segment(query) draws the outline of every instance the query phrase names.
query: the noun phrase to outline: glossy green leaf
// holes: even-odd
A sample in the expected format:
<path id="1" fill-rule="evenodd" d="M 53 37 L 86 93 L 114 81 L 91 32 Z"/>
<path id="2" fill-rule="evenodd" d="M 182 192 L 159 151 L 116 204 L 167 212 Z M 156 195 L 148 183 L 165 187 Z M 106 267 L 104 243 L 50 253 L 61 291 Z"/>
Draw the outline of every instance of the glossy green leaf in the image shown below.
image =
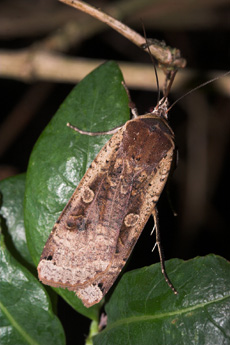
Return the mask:
<path id="1" fill-rule="evenodd" d="M 205 257 L 199 257 L 186 262 L 177 259 L 166 262 L 167 273 L 178 290 L 178 295 L 174 295 L 167 285 L 161 273 L 160 265 L 157 264 L 127 273 L 122 277 L 106 307 L 108 318 L 107 328 L 94 338 L 94 345 L 138 345 L 142 344 L 149 345 L 176 345 L 188 344 L 205 345 L 230 344 L 230 264 L 223 258 L 212 255 Z"/>
<path id="2" fill-rule="evenodd" d="M 7 232 L 5 235 L 8 245 L 14 254 L 17 259 L 23 262 L 21 258 L 25 261 L 32 265 L 33 263 L 27 246 L 26 239 L 24 223 L 24 218 L 23 207 L 25 188 L 25 174 L 22 174 L 0 181 L 1 206 L 0 210 L 0 214 L 5 221 L 7 228 Z"/>
<path id="3" fill-rule="evenodd" d="M 33 260 L 37 264 L 39 260 L 43 247 L 52 229 L 54 224 L 74 190 L 77 186 L 91 162 L 110 136 L 96 136 L 92 137 L 79 134 L 66 126 L 67 121 L 84 130 L 95 132 L 108 130 L 122 124 L 129 119 L 128 97 L 122 83 L 122 75 L 117 65 L 113 62 L 108 62 L 95 70 L 90 74 L 75 87 L 63 103 L 58 111 L 41 135 L 36 144 L 31 155 L 26 180 L 25 209 L 25 220 L 28 244 Z M 99 305 L 86 309 L 82 303 L 72 292 L 62 289 L 55 289 L 73 308 L 93 319 L 97 318 Z"/>
<path id="4" fill-rule="evenodd" d="M 52 312 L 50 302 L 45 290 L 32 274 L 13 258 L 6 248 L 1 234 L 0 263 L 0 343 L 5 344 L 36 345 L 40 344 L 59 345 L 65 344 L 65 338 L 62 326 L 58 319 Z"/>

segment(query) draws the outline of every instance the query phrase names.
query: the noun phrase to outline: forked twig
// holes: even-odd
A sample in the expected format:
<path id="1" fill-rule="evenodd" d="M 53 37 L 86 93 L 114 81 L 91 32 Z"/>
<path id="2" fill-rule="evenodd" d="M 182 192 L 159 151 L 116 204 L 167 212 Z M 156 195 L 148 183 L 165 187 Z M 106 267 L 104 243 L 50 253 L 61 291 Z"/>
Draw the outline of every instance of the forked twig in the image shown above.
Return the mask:
<path id="1" fill-rule="evenodd" d="M 118 20 L 98 9 L 82 1 L 78 0 L 58 0 L 61 2 L 78 9 L 105 23 L 121 34 L 132 42 L 139 47 L 143 49 L 148 53 L 148 47 L 143 48 L 146 42 L 146 39 L 138 33 L 127 26 Z M 153 40 L 149 48 L 151 53 L 159 63 L 165 66 L 173 68 L 184 68 L 186 64 L 186 60 L 182 58 L 178 49 L 172 48 L 161 43 Z"/>

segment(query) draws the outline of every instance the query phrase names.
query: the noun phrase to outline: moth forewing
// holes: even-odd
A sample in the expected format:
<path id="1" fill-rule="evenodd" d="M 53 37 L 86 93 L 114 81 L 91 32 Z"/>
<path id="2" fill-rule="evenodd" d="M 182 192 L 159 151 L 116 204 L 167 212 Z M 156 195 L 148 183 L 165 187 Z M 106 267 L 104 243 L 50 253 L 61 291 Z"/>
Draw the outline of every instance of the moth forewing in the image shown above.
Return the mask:
<path id="1" fill-rule="evenodd" d="M 45 284 L 57 287 L 63 287 L 75 292 L 82 300 L 85 306 L 89 307 L 99 302 L 108 291 L 124 266 L 147 221 L 155 207 L 166 182 L 171 166 L 174 149 L 174 135 L 166 120 L 160 116 L 162 107 L 152 113 L 130 120 L 120 129 L 113 136 L 101 150 L 88 169 L 56 223 L 43 250 L 38 268 L 39 279 Z"/>

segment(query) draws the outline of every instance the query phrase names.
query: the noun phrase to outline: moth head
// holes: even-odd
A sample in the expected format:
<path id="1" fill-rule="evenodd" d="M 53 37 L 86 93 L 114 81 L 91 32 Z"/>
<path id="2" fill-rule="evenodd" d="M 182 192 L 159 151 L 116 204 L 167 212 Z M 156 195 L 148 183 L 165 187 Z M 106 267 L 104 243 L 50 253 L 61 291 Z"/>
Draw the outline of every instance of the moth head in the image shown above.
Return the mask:
<path id="1" fill-rule="evenodd" d="M 153 114 L 161 118 L 163 118 L 167 120 L 168 120 L 168 99 L 167 97 L 163 97 L 158 103 L 157 105 L 152 112 L 152 114 Z"/>

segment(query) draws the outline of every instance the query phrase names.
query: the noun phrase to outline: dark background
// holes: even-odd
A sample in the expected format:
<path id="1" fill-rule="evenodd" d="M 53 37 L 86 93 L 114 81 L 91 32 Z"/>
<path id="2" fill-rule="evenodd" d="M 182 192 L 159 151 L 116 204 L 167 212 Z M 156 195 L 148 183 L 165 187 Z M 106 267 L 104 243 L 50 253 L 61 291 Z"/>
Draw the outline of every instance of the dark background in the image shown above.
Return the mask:
<path id="1" fill-rule="evenodd" d="M 229 200 L 230 98 L 230 75 L 192 93 L 179 102 L 170 112 L 170 124 L 175 133 L 179 156 L 178 165 L 167 186 L 158 204 L 162 242 L 166 260 L 175 257 L 187 259 L 200 255 L 214 253 L 230 259 L 229 244 Z M 143 2 L 143 8 L 135 11 L 132 7 L 132 2 L 124 1 L 91 1 L 91 3 L 105 10 L 110 6 L 114 9 L 120 8 L 121 4 L 129 4 L 130 10 L 122 20 L 142 34 L 142 21 L 145 26 L 148 37 L 165 40 L 168 45 L 180 49 L 182 55 L 187 61 L 187 68 L 193 73 L 189 83 L 181 84 L 175 93 L 172 88 L 169 99 L 171 103 L 189 90 L 206 81 L 211 72 L 216 71 L 220 75 L 230 69 L 230 47 L 229 40 L 230 18 L 230 6 L 228 1 L 197 1 L 190 4 L 182 0 L 178 1 Z M 35 76 L 28 82 L 19 75 L 6 76 L 0 66 L 1 113 L 0 118 L 0 179 L 26 171 L 31 150 L 39 135 L 73 87 L 73 83 L 62 81 L 57 82 L 46 76 Z M 36 7 L 31 0 L 9 0 L 0 2 L 0 55 L 14 53 L 33 47 L 46 48 L 46 40 L 55 33 L 61 33 L 67 22 L 74 21 L 89 20 L 88 16 L 53 0 L 36 1 Z M 150 57 L 104 24 L 101 30 L 87 35 L 82 31 L 82 39 L 66 44 L 65 49 L 53 49 L 69 56 L 118 61 L 150 63 Z M 81 344 L 88 332 L 89 320 L 74 311 L 60 299 L 58 311 L 66 331 L 67 344 Z M 151 219 L 138 241 L 127 269 L 132 269 L 160 261 L 157 252 L 151 253 L 155 238 L 149 238 L 153 223 Z M 137 89 L 130 89 L 132 98 L 136 104 L 140 114 L 147 112 L 149 108 L 156 104 L 157 92 L 150 90 Z M 89 26 L 97 20 L 90 19 Z M 173 208 L 177 214 L 177 218 L 173 214 Z M 153 85 L 155 80 L 153 71 Z"/>

